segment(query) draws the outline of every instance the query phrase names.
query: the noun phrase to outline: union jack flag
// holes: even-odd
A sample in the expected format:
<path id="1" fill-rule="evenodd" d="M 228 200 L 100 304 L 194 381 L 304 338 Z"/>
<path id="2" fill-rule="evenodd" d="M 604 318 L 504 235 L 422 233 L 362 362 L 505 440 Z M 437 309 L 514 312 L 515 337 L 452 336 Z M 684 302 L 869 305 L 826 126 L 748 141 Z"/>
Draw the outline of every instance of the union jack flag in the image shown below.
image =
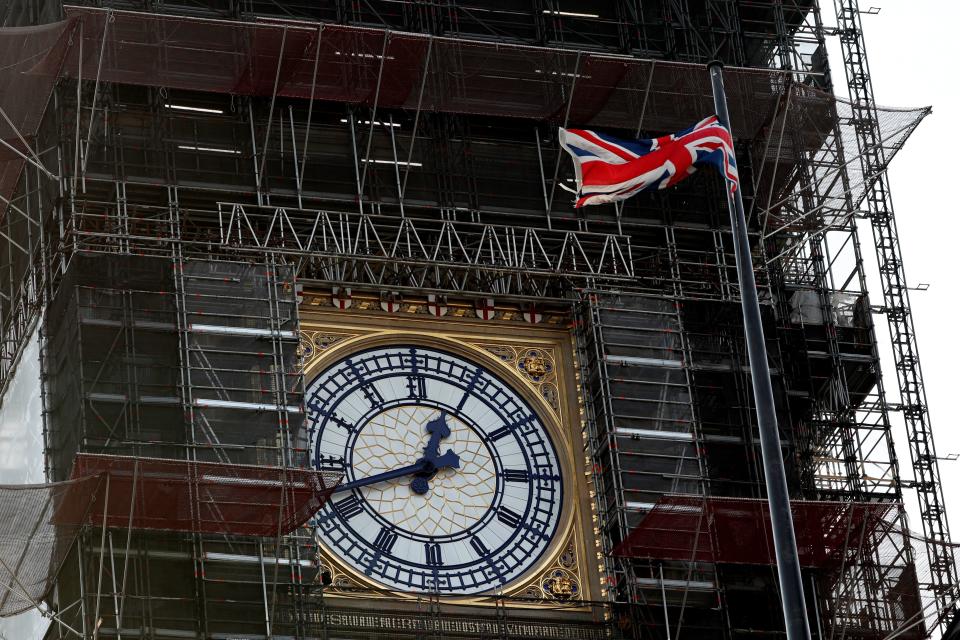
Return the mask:
<path id="1" fill-rule="evenodd" d="M 722 172 L 728 183 L 731 194 L 738 188 L 738 176 L 732 138 L 728 129 L 721 124 L 717 116 L 709 116 L 692 127 L 675 134 L 651 139 L 624 140 L 593 131 L 577 129 L 560 129 L 560 144 L 572 157 L 576 173 L 576 207 L 619 201 L 645 190 L 662 189 L 675 185 L 703 165 L 712 164 Z"/>

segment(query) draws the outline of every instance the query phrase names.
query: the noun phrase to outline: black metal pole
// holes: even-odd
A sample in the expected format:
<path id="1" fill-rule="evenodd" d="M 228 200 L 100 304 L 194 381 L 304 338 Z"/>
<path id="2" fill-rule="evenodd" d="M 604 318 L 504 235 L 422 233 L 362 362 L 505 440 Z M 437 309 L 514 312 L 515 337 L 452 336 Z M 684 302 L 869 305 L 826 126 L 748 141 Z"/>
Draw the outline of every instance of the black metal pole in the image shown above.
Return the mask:
<path id="1" fill-rule="evenodd" d="M 727 190 L 730 216 L 735 245 L 735 255 L 741 295 L 742 311 L 760 436 L 762 457 L 786 631 L 788 640 L 809 640 L 811 636 L 806 613 L 806 606 L 777 421 L 760 311 L 741 192 L 739 188 L 734 191 Z M 722 74 L 722 63 L 712 61 L 708 66 L 713 92 L 716 114 L 723 125 L 730 129 L 729 116 Z"/>

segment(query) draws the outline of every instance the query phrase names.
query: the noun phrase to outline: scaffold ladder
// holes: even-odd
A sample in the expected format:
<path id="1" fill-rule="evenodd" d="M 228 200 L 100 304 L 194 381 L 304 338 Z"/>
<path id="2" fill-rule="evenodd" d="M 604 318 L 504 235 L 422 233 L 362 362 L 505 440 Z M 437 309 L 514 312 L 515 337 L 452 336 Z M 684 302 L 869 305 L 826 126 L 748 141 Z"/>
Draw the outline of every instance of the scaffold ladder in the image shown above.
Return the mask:
<path id="1" fill-rule="evenodd" d="M 937 602 L 939 624 L 953 608 L 953 593 L 957 585 L 957 572 L 953 548 L 949 544 L 950 538 L 941 483 L 909 300 L 908 289 L 885 167 L 886 163 L 857 0 L 835 0 L 839 36 L 862 166 L 864 174 L 870 182 L 865 199 L 876 247 L 884 301 L 883 307 L 890 331 L 895 367 L 900 389 L 900 404 L 907 432 L 930 571 L 929 588 Z"/>

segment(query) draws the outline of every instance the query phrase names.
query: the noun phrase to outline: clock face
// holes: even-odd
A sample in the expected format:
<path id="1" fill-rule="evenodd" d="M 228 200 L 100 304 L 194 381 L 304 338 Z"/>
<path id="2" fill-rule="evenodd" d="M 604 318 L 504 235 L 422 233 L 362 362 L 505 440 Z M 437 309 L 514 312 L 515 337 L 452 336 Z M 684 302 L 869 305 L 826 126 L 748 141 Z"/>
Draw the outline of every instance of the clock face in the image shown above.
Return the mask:
<path id="1" fill-rule="evenodd" d="M 512 582 L 538 562 L 556 533 L 562 505 L 563 484 L 556 450 L 547 429 L 534 409 L 508 384 L 481 365 L 454 354 L 430 347 L 405 345 L 373 348 L 344 358 L 318 375 L 309 386 L 307 397 L 314 463 L 319 468 L 343 468 L 344 482 L 316 517 L 318 539 L 353 569 L 393 590 L 463 595 L 481 593 Z"/>

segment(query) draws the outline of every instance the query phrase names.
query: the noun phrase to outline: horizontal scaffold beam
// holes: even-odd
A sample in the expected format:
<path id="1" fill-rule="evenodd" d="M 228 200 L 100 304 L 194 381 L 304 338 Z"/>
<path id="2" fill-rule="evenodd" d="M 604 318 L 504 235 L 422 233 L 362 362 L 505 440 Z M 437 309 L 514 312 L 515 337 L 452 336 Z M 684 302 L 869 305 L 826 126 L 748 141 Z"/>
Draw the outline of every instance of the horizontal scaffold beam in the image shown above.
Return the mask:
<path id="1" fill-rule="evenodd" d="M 221 202 L 219 206 L 220 243 L 223 248 L 260 254 L 267 251 L 295 257 L 347 259 L 413 267 L 429 267 L 531 276 L 550 276 L 597 281 L 627 281 L 635 277 L 629 237 L 624 235 L 491 224 L 457 220 L 451 212 L 432 218 L 309 210 L 275 206 L 258 206 Z"/>

